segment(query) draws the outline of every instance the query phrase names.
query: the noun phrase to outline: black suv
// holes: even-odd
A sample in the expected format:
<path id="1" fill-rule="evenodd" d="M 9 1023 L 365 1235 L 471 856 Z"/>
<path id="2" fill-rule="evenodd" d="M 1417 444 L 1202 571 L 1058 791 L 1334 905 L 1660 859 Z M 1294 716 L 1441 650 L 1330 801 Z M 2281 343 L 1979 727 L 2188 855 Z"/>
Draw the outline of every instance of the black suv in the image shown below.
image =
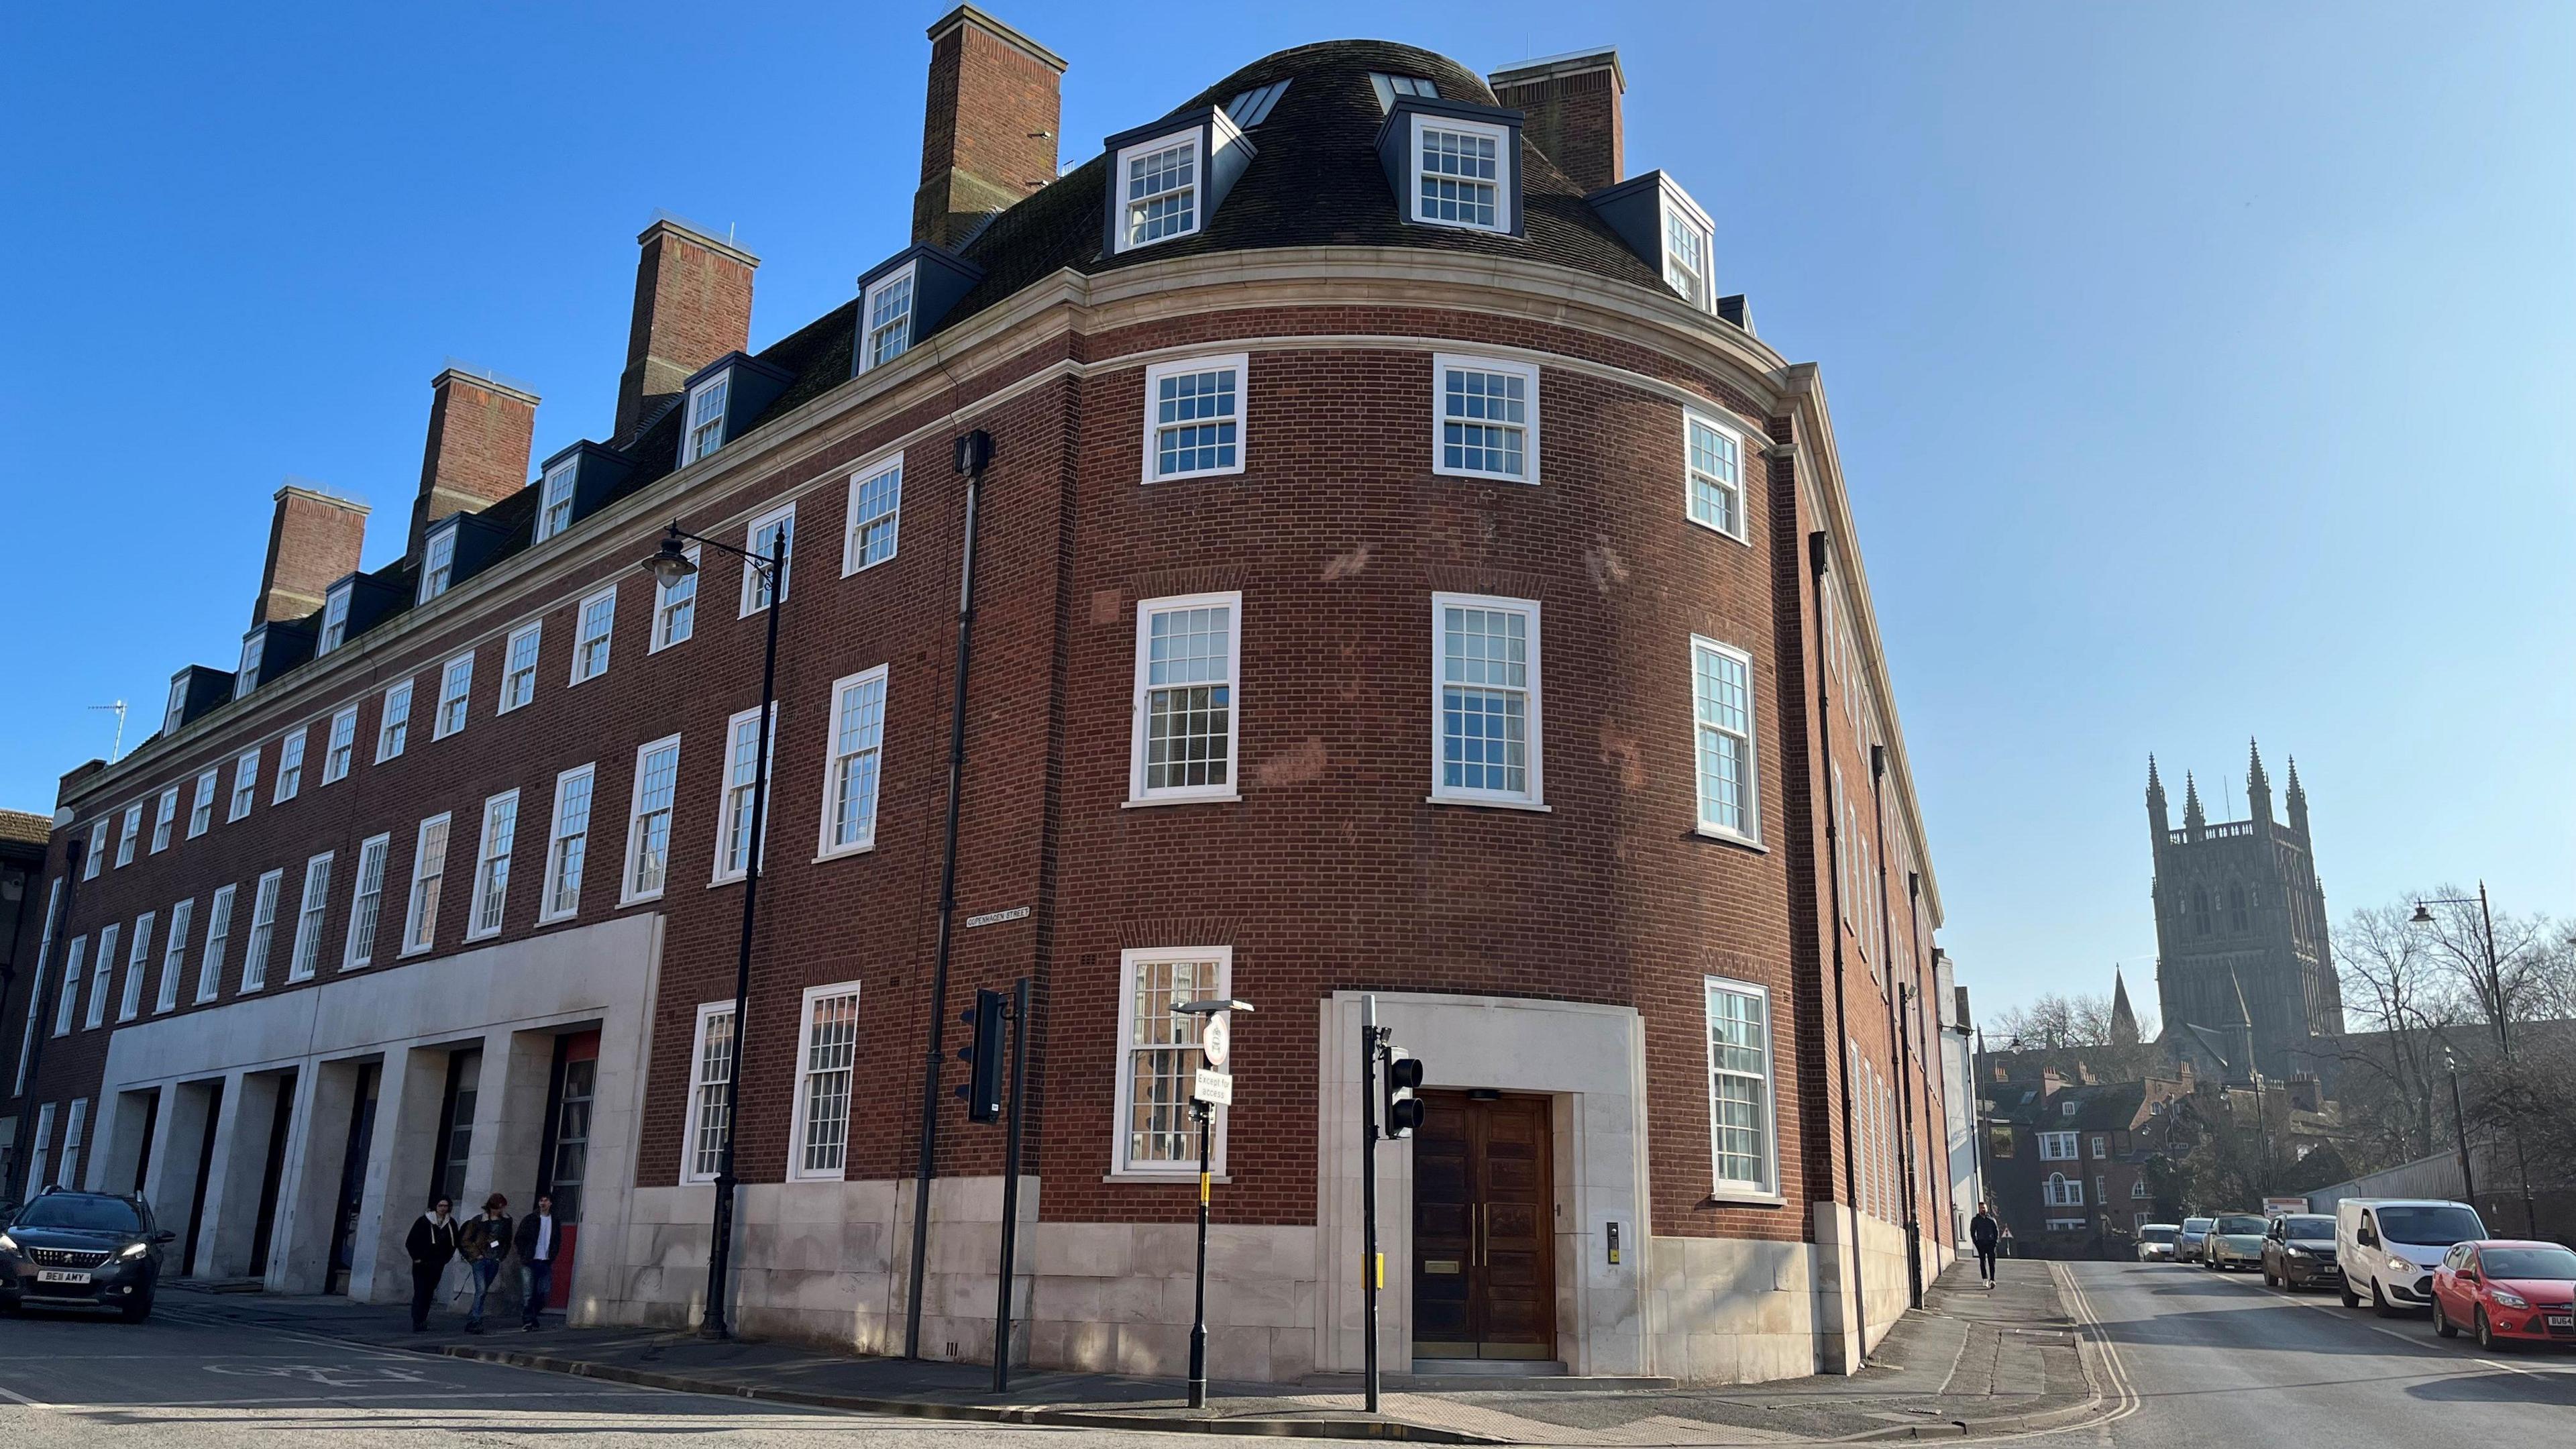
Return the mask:
<path id="1" fill-rule="evenodd" d="M 150 1209 L 140 1198 L 52 1189 L 21 1206 L 0 1236 L 0 1308 L 14 1309 L 26 1304 L 113 1307 L 129 1322 L 143 1321 L 151 1311 L 163 1258 L 162 1246 L 175 1238 L 172 1232 L 156 1229 Z"/>

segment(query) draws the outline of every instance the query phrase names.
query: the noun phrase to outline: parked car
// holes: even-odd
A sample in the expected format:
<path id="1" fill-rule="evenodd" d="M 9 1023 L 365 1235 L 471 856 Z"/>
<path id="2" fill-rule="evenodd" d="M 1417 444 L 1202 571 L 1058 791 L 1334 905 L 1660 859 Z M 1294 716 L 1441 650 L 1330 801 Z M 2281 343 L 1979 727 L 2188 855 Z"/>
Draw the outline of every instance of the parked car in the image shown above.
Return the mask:
<path id="1" fill-rule="evenodd" d="M 2576 1253 L 2558 1244 L 2526 1240 L 2480 1240 L 2460 1243 L 2449 1250 L 2433 1274 L 2432 1313 L 2435 1330 L 2443 1337 L 2455 1337 L 2463 1326 L 2470 1329 L 2480 1347 L 2491 1352 L 2513 1341 L 2555 1341 L 2576 1343 Z"/>
<path id="2" fill-rule="evenodd" d="M 2335 1249 L 2336 1219 L 2330 1215 L 2298 1213 L 2274 1218 L 2262 1248 L 2262 1266 L 2265 1283 L 2290 1289 L 2299 1289 L 2342 1280 Z"/>
<path id="3" fill-rule="evenodd" d="M 2136 1256 L 2140 1262 L 2172 1262 L 2180 1227 L 2174 1224 L 2144 1224 L 2139 1227 L 2137 1235 Z"/>
<path id="4" fill-rule="evenodd" d="M 150 1208 L 138 1197 L 50 1189 L 28 1202 L 0 1232 L 0 1308 L 13 1310 L 28 1304 L 117 1308 L 128 1322 L 140 1322 L 150 1315 L 163 1258 L 162 1247 L 176 1235 L 156 1227 Z"/>
<path id="5" fill-rule="evenodd" d="M 2187 1217 L 2180 1226 L 2175 1240 L 2174 1261 L 2188 1263 L 2201 1261 L 2204 1240 L 2216 1219 L 2208 1217 Z"/>
<path id="6" fill-rule="evenodd" d="M 2465 1204 L 2447 1200 L 2345 1199 L 2337 1204 L 2337 1259 L 2343 1273 L 2342 1302 L 2349 1309 L 2367 1300 L 2382 1317 L 2432 1303 L 2432 1274 L 2455 1244 L 2488 1237 L 2477 1211 Z"/>
<path id="7" fill-rule="evenodd" d="M 2203 1241 L 2203 1259 L 2208 1267 L 2221 1272 L 2260 1267 L 2262 1250 L 2269 1221 L 2259 1213 L 2229 1213 L 2219 1215 Z"/>

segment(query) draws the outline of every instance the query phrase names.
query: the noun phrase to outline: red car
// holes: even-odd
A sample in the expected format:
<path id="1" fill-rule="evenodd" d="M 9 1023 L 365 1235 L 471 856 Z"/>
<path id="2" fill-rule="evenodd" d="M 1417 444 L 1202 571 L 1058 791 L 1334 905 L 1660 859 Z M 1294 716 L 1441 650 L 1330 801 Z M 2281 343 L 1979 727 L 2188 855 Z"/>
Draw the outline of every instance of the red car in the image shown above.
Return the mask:
<path id="1" fill-rule="evenodd" d="M 2475 1240 L 2457 1244 L 2444 1256 L 2432 1279 L 2432 1318 L 2438 1334 L 2449 1338 L 2468 1327 L 2482 1348 L 2492 1350 L 2513 1341 L 2540 1341 L 2576 1344 L 2576 1251 L 2554 1243 L 2525 1240 Z"/>

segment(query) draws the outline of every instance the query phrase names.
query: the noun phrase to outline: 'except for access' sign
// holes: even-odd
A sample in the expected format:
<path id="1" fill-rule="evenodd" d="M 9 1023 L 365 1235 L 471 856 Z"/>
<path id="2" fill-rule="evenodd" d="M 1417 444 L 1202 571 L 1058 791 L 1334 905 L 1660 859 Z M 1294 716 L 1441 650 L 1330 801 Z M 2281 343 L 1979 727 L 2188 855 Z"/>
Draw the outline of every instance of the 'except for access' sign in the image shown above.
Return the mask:
<path id="1" fill-rule="evenodd" d="M 1201 1068 L 1195 1073 L 1194 1099 L 1218 1106 L 1232 1106 L 1232 1074 Z"/>

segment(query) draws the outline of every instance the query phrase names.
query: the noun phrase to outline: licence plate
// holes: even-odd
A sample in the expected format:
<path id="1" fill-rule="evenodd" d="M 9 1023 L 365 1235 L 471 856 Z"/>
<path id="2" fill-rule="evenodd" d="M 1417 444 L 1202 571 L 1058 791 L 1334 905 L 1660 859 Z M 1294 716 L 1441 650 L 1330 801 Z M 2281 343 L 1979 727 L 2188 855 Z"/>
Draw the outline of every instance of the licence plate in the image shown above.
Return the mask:
<path id="1" fill-rule="evenodd" d="M 2547 1316 L 2547 1326 L 2554 1330 L 2567 1329 L 2576 1330 L 2576 1314 L 2555 1314 Z"/>
<path id="2" fill-rule="evenodd" d="M 89 1272 L 76 1270 L 42 1269 L 37 1274 L 37 1282 L 72 1285 L 88 1285 L 92 1280 L 92 1276 Z"/>

